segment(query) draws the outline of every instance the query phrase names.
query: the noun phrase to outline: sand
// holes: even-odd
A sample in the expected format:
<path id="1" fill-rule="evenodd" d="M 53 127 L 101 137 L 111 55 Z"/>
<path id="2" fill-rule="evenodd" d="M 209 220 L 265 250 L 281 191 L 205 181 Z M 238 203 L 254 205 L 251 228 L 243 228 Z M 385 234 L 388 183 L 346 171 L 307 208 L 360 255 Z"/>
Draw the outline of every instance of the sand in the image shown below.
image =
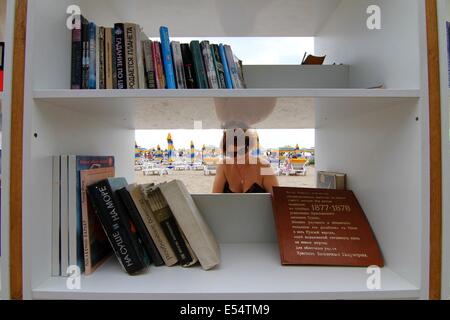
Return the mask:
<path id="1" fill-rule="evenodd" d="M 215 176 L 204 176 L 203 171 L 174 171 L 172 170 L 169 175 L 161 176 L 144 176 L 142 171 L 136 171 L 136 182 L 139 184 L 154 183 L 158 183 L 170 181 L 176 179 L 183 181 L 190 193 L 199 194 L 211 193 L 214 177 Z M 316 185 L 316 174 L 314 166 L 309 166 L 307 170 L 307 176 L 279 176 L 278 178 L 281 186 L 294 187 L 310 187 L 314 188 Z"/>

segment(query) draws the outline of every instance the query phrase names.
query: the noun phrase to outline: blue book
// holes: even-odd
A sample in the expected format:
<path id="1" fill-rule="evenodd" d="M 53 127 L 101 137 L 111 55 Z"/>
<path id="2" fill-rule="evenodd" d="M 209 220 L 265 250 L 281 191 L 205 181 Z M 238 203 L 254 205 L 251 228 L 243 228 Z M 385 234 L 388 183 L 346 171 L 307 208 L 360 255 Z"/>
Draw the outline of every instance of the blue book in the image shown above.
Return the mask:
<path id="1" fill-rule="evenodd" d="M 81 196 L 81 189 L 80 172 L 83 170 L 95 169 L 100 168 L 114 167 L 115 163 L 113 156 L 78 156 L 70 155 L 69 158 L 69 204 L 69 227 L 71 231 L 69 231 L 69 252 L 73 252 L 72 256 L 76 257 L 76 264 L 83 272 L 85 267 L 84 262 L 84 251 L 83 238 L 82 219 Z M 72 233 L 76 238 L 71 237 Z M 71 264 L 75 264 L 73 260 Z"/>
<path id="2" fill-rule="evenodd" d="M 161 45 L 163 61 L 166 78 L 167 89 L 176 89 L 176 85 L 175 78 L 173 63 L 170 41 L 168 28 L 164 26 L 161 26 L 160 29 Z"/>
<path id="3" fill-rule="evenodd" d="M 224 45 L 220 43 L 219 48 L 220 57 L 221 59 L 223 64 L 225 76 L 225 80 L 227 89 L 233 89 L 233 83 L 232 85 L 231 75 L 229 69 L 225 52 Z"/>
<path id="4" fill-rule="evenodd" d="M 95 89 L 97 88 L 96 83 L 96 56 L 97 52 L 96 48 L 97 28 L 95 23 L 91 22 L 89 24 L 89 73 L 88 88 L 91 89 Z"/>

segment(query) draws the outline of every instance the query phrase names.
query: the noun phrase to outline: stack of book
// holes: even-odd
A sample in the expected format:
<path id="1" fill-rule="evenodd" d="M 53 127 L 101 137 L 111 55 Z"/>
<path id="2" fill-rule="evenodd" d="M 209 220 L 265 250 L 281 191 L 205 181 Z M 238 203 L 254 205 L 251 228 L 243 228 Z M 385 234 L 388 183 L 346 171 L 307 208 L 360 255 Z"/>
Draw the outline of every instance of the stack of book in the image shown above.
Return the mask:
<path id="1" fill-rule="evenodd" d="M 131 275 L 139 274 L 152 263 L 156 266 L 169 266 L 180 265 L 188 268 L 199 262 L 204 270 L 212 269 L 220 263 L 220 251 L 216 240 L 183 183 L 177 180 L 159 185 L 129 185 L 124 178 L 114 178 L 114 157 L 95 157 L 61 156 L 54 157 L 53 218 L 53 231 L 52 272 L 53 276 L 66 276 L 67 267 L 76 265 L 87 275 L 92 273 L 114 252 L 124 270 Z"/>
<path id="2" fill-rule="evenodd" d="M 241 89 L 246 88 L 243 74 L 242 61 L 237 58 L 229 45 L 219 44 L 212 44 L 208 41 L 192 41 L 188 44 L 170 40 L 168 28 L 164 26 L 160 27 L 160 41 L 151 41 L 136 23 L 116 23 L 113 28 L 98 26 L 81 16 L 72 31 L 71 89 L 226 89 Z"/>

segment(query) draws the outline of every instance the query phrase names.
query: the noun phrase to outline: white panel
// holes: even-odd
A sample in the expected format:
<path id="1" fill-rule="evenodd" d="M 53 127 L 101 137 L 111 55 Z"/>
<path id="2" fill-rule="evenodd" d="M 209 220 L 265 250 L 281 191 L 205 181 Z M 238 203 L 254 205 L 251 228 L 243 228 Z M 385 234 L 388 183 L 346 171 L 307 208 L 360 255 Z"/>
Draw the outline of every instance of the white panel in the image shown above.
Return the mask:
<path id="1" fill-rule="evenodd" d="M 348 173 L 348 188 L 354 191 L 369 220 L 381 247 L 387 266 L 419 286 L 422 257 L 419 251 L 422 247 L 421 228 L 421 192 L 426 186 L 421 184 L 421 147 L 420 143 L 421 119 L 415 121 L 419 114 L 418 106 L 407 108 L 401 104 L 376 108 L 376 102 L 364 105 L 351 104 L 335 106 L 340 103 L 336 101 L 331 108 L 329 99 L 318 101 L 316 119 L 318 123 L 316 132 L 317 170 L 328 170 Z"/>
<path id="2" fill-rule="evenodd" d="M 388 88 L 420 88 L 420 62 L 419 37 L 420 33 L 419 24 L 419 0 L 343 0 L 325 26 L 317 36 L 315 46 L 315 53 L 319 55 L 327 55 L 327 64 L 342 63 L 350 65 L 350 86 L 357 88 L 371 87 L 383 84 Z M 369 5 L 378 5 L 381 9 L 381 30 L 369 30 L 366 23 L 369 16 L 366 11 Z"/>
<path id="3" fill-rule="evenodd" d="M 4 21 L 5 51 L 5 58 L 4 63 L 5 67 L 4 78 L 4 91 L 1 98 L 1 110 L 2 114 L 1 119 L 2 123 L 1 128 L 2 132 L 1 139 L 2 153 L 1 164 L 2 168 L 1 211 L 1 238 L 0 283 L 0 299 L 8 299 L 10 295 L 9 280 L 9 205 L 10 187 L 9 183 L 10 179 L 10 141 L 11 137 L 10 133 L 11 125 L 11 93 L 12 65 L 14 13 L 15 6 L 13 0 L 2 1 L 6 3 L 6 20 Z"/>
<path id="4" fill-rule="evenodd" d="M 438 0 L 438 7 L 439 38 L 440 54 L 441 96 L 442 128 L 442 142 L 443 196 L 443 224 L 442 228 L 443 232 L 442 271 L 442 299 L 446 299 L 450 300 L 450 213 L 450 126 L 450 105 L 449 72 L 447 46 L 448 44 L 446 28 L 446 21 L 450 21 L 450 0 Z"/>
<path id="5" fill-rule="evenodd" d="M 141 275 L 130 277 L 122 270 L 114 256 L 92 275 L 81 279 L 81 290 L 68 290 L 65 285 L 67 279 L 61 278 L 49 279 L 33 291 L 33 297 L 39 299 L 163 299 L 169 300 L 178 299 L 190 300 L 195 299 L 221 299 L 228 300 L 243 299 L 250 300 L 263 299 L 414 299 L 419 297 L 419 289 L 388 268 L 382 269 L 381 276 L 383 283 L 381 290 L 368 290 L 367 285 L 367 276 L 366 268 L 318 267 L 281 267 L 278 250 L 275 244 L 250 244 L 221 244 L 221 263 L 219 267 L 207 272 L 198 267 L 189 268 L 171 267 L 150 267 L 148 271 Z"/>
<path id="6" fill-rule="evenodd" d="M 172 36 L 186 37 L 257 36 L 314 36 L 321 26 L 338 4 L 339 0 L 212 0 L 131 0 L 127 1 L 117 0 L 83 0 L 81 8 L 87 19 L 92 19 L 98 24 L 107 26 L 117 22 L 138 22 L 149 36 L 159 36 L 159 26 L 168 25 Z"/>

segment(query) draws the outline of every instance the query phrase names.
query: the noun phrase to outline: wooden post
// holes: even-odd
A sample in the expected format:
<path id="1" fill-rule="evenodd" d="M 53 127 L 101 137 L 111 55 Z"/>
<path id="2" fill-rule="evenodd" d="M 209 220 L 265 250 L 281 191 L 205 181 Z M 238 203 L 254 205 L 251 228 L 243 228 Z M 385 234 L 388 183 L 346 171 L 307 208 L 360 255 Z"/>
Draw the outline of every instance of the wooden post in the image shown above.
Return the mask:
<path id="1" fill-rule="evenodd" d="M 441 112 L 440 83 L 439 46 L 437 6 L 436 0 L 426 0 L 427 39 L 428 51 L 429 105 L 429 109 L 430 151 L 430 178 L 431 182 L 430 189 L 430 242 L 429 295 L 429 299 L 441 299 L 442 245 L 442 167 Z"/>
<path id="2" fill-rule="evenodd" d="M 11 153 L 10 157 L 11 161 L 10 184 L 10 287 L 10 295 L 11 299 L 23 299 L 23 277 L 22 254 L 22 196 L 23 132 L 24 98 L 24 87 L 26 35 L 27 9 L 27 0 L 15 0 L 15 7 L 14 39 L 12 72 L 11 139 Z"/>

